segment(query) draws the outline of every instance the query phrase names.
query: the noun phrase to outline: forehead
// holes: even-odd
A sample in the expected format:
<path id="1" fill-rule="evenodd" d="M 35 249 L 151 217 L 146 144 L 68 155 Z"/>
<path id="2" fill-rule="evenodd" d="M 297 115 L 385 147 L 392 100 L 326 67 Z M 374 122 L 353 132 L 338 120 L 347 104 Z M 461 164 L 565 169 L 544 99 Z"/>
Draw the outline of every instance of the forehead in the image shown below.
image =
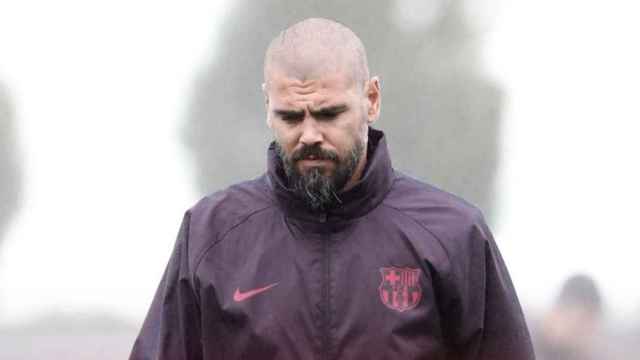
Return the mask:
<path id="1" fill-rule="evenodd" d="M 342 72 L 335 72 L 322 75 L 306 77 L 298 76 L 280 71 L 275 71 L 269 76 L 268 83 L 268 90 L 271 101 L 276 103 L 281 106 L 307 106 L 305 105 L 320 106 L 330 104 L 336 102 L 347 102 L 352 99 L 357 94 L 356 83 L 348 73 Z"/>

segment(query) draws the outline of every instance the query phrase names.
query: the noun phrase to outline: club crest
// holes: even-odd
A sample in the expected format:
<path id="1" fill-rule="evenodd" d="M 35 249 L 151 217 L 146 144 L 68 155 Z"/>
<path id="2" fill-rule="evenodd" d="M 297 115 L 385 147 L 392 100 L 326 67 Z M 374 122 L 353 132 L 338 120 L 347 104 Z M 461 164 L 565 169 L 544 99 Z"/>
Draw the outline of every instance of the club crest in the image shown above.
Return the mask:
<path id="1" fill-rule="evenodd" d="M 391 309 L 401 312 L 412 309 L 418 305 L 422 297 L 422 290 L 420 286 L 420 269 L 408 268 L 384 267 L 380 269 L 382 280 L 378 289 L 382 303 Z"/>

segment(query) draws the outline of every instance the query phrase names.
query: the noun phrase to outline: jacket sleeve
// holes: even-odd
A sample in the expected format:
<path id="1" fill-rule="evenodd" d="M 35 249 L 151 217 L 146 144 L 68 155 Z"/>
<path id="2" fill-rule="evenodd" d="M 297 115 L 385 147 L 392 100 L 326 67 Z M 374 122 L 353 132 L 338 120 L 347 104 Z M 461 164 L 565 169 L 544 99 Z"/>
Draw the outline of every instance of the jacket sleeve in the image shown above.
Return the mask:
<path id="1" fill-rule="evenodd" d="M 202 360 L 202 352 L 200 340 L 201 329 L 200 324 L 200 311 L 195 291 L 190 274 L 188 252 L 188 240 L 190 216 L 187 212 L 183 220 L 174 249 L 151 306 L 140 332 L 135 342 L 129 360 Z"/>
<path id="2" fill-rule="evenodd" d="M 456 263 L 451 265 L 453 270 L 450 280 L 448 295 L 445 301 L 447 314 L 443 315 L 445 335 L 450 343 L 452 352 L 447 359 L 474 360 L 533 360 L 535 357 L 529 333 L 521 307 L 507 269 L 491 233 L 480 214 L 469 231 L 465 233 L 465 250 L 458 252 L 459 257 L 455 259 Z"/>

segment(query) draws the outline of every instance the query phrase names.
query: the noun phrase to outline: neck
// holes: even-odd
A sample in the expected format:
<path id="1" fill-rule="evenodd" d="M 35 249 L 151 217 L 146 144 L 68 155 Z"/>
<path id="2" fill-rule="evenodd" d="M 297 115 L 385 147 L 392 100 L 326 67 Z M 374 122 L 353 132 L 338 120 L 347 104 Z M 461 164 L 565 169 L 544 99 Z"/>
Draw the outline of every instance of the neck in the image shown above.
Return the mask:
<path id="1" fill-rule="evenodd" d="M 348 191 L 349 190 L 355 186 L 355 185 L 361 178 L 365 168 L 367 160 L 367 148 L 365 147 L 362 157 L 361 157 L 351 178 L 347 183 L 342 190 L 342 192 Z"/>

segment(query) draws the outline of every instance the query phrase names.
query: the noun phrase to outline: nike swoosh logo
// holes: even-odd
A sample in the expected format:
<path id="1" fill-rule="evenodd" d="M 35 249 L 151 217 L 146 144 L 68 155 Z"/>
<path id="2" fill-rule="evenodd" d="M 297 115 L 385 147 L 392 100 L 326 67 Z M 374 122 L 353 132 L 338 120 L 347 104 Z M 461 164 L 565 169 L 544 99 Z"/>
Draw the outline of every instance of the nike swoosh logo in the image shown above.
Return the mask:
<path id="1" fill-rule="evenodd" d="M 251 290 L 244 292 L 240 292 L 239 288 L 237 288 L 234 294 L 233 298 L 235 302 L 241 302 L 246 300 L 256 295 L 268 290 L 277 285 L 278 285 L 278 283 L 274 283 L 264 287 Z"/>

